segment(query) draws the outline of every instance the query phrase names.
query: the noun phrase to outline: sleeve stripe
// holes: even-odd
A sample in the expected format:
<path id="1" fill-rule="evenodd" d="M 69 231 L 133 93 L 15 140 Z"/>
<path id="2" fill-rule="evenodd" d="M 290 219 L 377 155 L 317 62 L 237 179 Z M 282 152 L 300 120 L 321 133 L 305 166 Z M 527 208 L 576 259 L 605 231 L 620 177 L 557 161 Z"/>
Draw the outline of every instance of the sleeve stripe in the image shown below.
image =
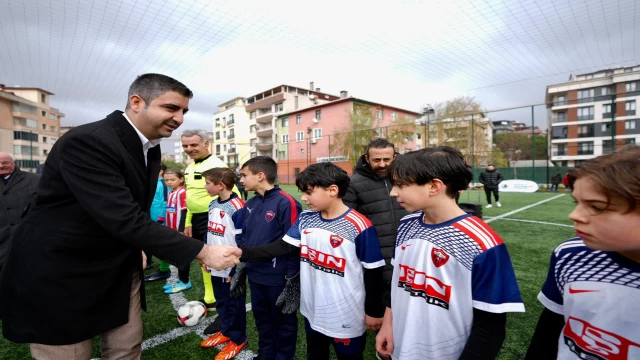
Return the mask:
<path id="1" fill-rule="evenodd" d="M 356 228 L 359 231 L 357 232 L 362 232 L 364 229 L 364 224 L 356 218 L 352 217 L 350 213 L 345 216 L 345 219 L 352 223 Z"/>
<path id="2" fill-rule="evenodd" d="M 465 219 L 477 225 L 480 229 L 485 230 L 483 231 L 489 234 L 489 235 L 493 240 L 495 244 L 493 245 L 499 245 L 503 243 L 502 239 L 501 238 L 490 226 L 480 219 L 474 216 Z"/>
<path id="3" fill-rule="evenodd" d="M 293 225 L 298 217 L 296 204 L 294 198 L 293 200 L 292 196 L 282 190 L 280 190 L 280 192 L 284 197 L 288 199 L 291 206 L 291 225 Z"/>
<path id="4" fill-rule="evenodd" d="M 282 240 L 294 246 L 299 247 L 300 247 L 300 245 L 301 241 L 293 238 L 287 235 L 285 235 Z"/>
<path id="5" fill-rule="evenodd" d="M 454 227 L 461 231 L 477 243 L 482 250 L 482 251 L 486 251 L 490 246 L 487 246 L 486 242 L 478 237 L 478 235 L 476 234 L 464 224 L 463 225 L 463 221 L 461 221 L 452 225 L 454 226 Z"/>
<path id="6" fill-rule="evenodd" d="M 525 308 L 523 303 L 508 303 L 494 304 L 473 300 L 473 307 L 480 310 L 489 312 L 494 313 L 519 312 L 525 312 Z"/>
<path id="7" fill-rule="evenodd" d="M 385 262 L 384 260 L 380 260 L 372 263 L 361 262 L 362 266 L 367 269 L 373 269 L 385 266 Z"/>
<path id="8" fill-rule="evenodd" d="M 354 209 L 353 209 L 348 213 L 355 217 L 359 218 L 362 222 L 363 221 L 367 228 L 368 227 L 373 226 L 370 220 L 365 216 Z"/>
<path id="9" fill-rule="evenodd" d="M 465 228 L 467 231 L 462 230 L 466 233 L 480 245 L 482 242 L 481 248 L 483 248 L 483 251 L 498 245 L 497 241 L 484 229 L 475 225 L 475 224 L 469 221 L 469 218 L 468 218 L 461 221 L 454 225 L 457 229 Z"/>
<path id="10" fill-rule="evenodd" d="M 357 229 L 359 231 L 357 232 L 361 232 L 372 226 L 372 224 L 369 219 L 364 216 L 353 209 L 351 209 L 347 215 L 346 214 L 345 219 L 352 223 Z"/>
<path id="11" fill-rule="evenodd" d="M 540 291 L 537 298 L 543 306 L 551 311 L 560 315 L 564 315 L 563 306 L 549 299 L 541 292 Z"/>

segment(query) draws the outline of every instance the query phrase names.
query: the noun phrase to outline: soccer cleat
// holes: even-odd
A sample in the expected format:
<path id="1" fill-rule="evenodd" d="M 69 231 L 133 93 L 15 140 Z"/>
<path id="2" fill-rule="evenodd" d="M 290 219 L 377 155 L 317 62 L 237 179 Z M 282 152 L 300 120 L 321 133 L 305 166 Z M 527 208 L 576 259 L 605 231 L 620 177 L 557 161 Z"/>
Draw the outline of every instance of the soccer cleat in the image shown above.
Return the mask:
<path id="1" fill-rule="evenodd" d="M 207 311 L 210 312 L 216 311 L 216 302 L 210 303 L 205 302 L 205 300 L 203 299 L 198 300 L 207 307 Z"/>
<path id="2" fill-rule="evenodd" d="M 230 338 L 229 338 L 225 336 L 219 331 L 209 337 L 201 342 L 201 347 L 206 348 L 214 347 L 218 345 L 226 343 L 230 341 Z"/>
<path id="3" fill-rule="evenodd" d="M 167 284 L 163 286 L 163 290 L 167 290 L 172 288 L 174 284 L 175 283 L 171 283 Z"/>
<path id="4" fill-rule="evenodd" d="M 177 293 L 188 290 L 192 288 L 192 285 L 190 281 L 186 283 L 186 284 L 181 281 L 176 282 L 171 288 L 165 290 L 164 293 L 167 294 L 172 294 Z"/>
<path id="5" fill-rule="evenodd" d="M 171 275 L 170 271 L 166 271 L 168 272 L 157 272 L 144 277 L 144 282 L 150 282 L 165 279 L 169 278 Z"/>
<path id="6" fill-rule="evenodd" d="M 208 335 L 217 333 L 221 331 L 221 329 L 220 316 L 216 317 L 214 321 L 210 324 L 203 330 L 203 334 Z"/>
<path id="7" fill-rule="evenodd" d="M 485 207 L 488 208 L 492 208 L 492 204 L 489 204 Z"/>
<path id="8" fill-rule="evenodd" d="M 231 341 L 217 354 L 214 360 L 227 360 L 232 359 L 242 351 L 247 345 L 248 341 L 246 339 L 244 342 L 238 345 Z"/>
<path id="9" fill-rule="evenodd" d="M 496 202 L 497 207 L 501 207 L 501 203 L 500 202 Z"/>

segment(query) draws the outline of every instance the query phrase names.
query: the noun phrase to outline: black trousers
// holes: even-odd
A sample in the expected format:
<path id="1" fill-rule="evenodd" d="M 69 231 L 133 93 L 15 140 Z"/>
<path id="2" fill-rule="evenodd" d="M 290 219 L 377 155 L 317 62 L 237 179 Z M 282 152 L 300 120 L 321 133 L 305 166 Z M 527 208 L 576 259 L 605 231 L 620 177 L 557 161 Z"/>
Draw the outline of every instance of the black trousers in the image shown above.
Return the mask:
<path id="1" fill-rule="evenodd" d="M 491 193 L 493 193 L 496 202 L 499 202 L 499 190 L 497 187 L 492 189 L 487 189 L 485 186 L 485 192 L 488 204 L 491 204 Z"/>

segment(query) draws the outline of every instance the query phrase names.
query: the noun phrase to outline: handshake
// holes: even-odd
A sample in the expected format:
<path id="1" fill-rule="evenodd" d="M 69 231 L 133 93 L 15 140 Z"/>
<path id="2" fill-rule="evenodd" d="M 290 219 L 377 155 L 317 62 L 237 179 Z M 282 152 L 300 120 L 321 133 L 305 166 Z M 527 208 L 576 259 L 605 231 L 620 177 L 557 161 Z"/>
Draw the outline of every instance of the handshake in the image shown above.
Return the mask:
<path id="1" fill-rule="evenodd" d="M 242 250 L 236 247 L 217 245 L 205 245 L 197 257 L 198 260 L 201 266 L 205 266 L 217 270 L 227 269 L 233 267 L 239 263 L 242 254 Z"/>

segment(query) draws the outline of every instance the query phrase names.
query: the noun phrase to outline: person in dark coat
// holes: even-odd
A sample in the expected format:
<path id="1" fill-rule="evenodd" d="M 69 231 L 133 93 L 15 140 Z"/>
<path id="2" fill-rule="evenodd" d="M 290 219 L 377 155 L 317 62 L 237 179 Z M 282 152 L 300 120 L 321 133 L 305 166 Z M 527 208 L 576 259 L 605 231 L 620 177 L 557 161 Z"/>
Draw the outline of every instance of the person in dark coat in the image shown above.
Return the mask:
<path id="1" fill-rule="evenodd" d="M 503 177 L 501 173 L 491 164 L 489 164 L 486 169 L 486 170 L 481 173 L 479 177 L 479 182 L 483 184 L 488 204 L 486 208 L 492 208 L 491 193 L 494 195 L 497 207 L 501 207 L 501 203 L 499 201 L 499 184 L 503 181 Z"/>
<path id="2" fill-rule="evenodd" d="M 22 171 L 16 166 L 14 157 L 10 153 L 0 152 L 0 177 L 2 180 L 0 183 L 0 209 L 0 274 L 1 274 L 6 255 L 9 249 L 12 234 L 19 222 L 23 211 L 31 201 L 36 191 L 40 177 L 36 174 Z"/>
<path id="3" fill-rule="evenodd" d="M 385 264 L 384 272 L 385 290 L 385 297 L 389 296 L 393 267 L 390 263 L 394 251 L 398 227 L 401 218 L 409 214 L 395 199 L 389 196 L 392 185 L 386 174 L 388 167 L 398 155 L 395 151 L 394 144 L 381 137 L 370 142 L 367 148 L 367 152 L 358 161 L 347 192 L 343 199 L 344 204 L 356 210 L 368 218 L 373 224 L 376 230 Z"/>
<path id="4" fill-rule="evenodd" d="M 549 191 L 553 191 L 558 192 L 558 189 L 559 185 L 562 181 L 562 176 L 560 173 L 556 173 L 551 179 L 551 186 Z"/>

